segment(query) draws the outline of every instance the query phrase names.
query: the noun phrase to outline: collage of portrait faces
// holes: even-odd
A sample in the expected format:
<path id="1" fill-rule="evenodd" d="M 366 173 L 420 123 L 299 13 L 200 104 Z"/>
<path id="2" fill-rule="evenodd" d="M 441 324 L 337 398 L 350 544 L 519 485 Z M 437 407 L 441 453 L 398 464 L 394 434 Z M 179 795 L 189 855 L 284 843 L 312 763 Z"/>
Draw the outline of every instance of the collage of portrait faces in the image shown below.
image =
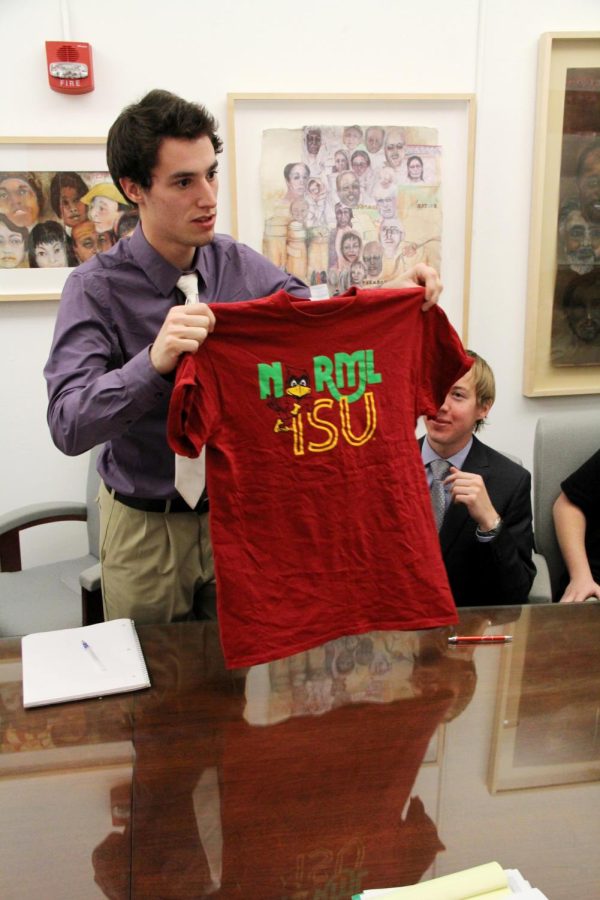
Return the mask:
<path id="1" fill-rule="evenodd" d="M 121 236 L 131 233 L 137 221 L 137 211 L 131 208 L 114 185 L 108 173 L 72 172 L 0 172 L 0 268 L 46 268 L 73 267 L 99 253 L 111 248 Z"/>
<path id="2" fill-rule="evenodd" d="M 551 361 L 555 366 L 600 365 L 600 69 L 582 69 L 567 69 L 561 162 L 559 206 L 557 229 L 557 260 L 552 328 Z"/>
<path id="3" fill-rule="evenodd" d="M 265 219 L 262 252 L 277 265 L 311 285 L 327 284 L 331 296 L 352 287 L 378 287 L 420 261 L 441 268 L 441 152 L 435 128 L 370 125 L 327 126 L 321 125 L 292 130 L 273 129 L 263 133 L 262 192 Z"/>

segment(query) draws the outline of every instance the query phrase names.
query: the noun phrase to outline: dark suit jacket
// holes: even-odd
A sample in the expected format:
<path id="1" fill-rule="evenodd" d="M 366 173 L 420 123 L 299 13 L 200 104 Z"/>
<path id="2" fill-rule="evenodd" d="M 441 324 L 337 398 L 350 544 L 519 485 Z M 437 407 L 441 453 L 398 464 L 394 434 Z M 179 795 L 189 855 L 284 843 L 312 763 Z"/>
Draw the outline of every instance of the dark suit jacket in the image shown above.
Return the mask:
<path id="1" fill-rule="evenodd" d="M 486 543 L 478 541 L 475 534 L 476 524 L 463 504 L 454 503 L 448 508 L 439 535 L 443 557 L 456 606 L 508 605 L 526 603 L 536 570 L 532 560 L 533 542 L 531 497 L 531 476 L 526 469 L 474 438 L 472 447 L 461 470 L 481 474 L 494 507 L 503 520 L 503 526 L 497 537 Z"/>

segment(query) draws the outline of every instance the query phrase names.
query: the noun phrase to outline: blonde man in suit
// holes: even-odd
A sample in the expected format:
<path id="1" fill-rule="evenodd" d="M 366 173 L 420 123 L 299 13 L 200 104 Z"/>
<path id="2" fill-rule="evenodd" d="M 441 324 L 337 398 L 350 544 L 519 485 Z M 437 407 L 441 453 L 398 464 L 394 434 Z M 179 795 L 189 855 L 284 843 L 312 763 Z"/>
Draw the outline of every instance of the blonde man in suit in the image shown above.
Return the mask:
<path id="1" fill-rule="evenodd" d="M 435 416 L 426 419 L 427 436 L 421 442 L 423 460 L 430 486 L 433 479 L 431 464 L 434 459 L 444 459 L 451 465 L 444 480 L 445 511 L 439 534 L 442 553 L 454 598 L 457 606 L 509 605 L 526 603 L 536 570 L 532 558 L 533 544 L 530 473 L 524 468 L 480 441 L 475 434 L 482 426 L 496 398 L 493 372 L 487 363 L 475 353 L 468 351 L 475 361 L 470 372 L 453 385 Z"/>

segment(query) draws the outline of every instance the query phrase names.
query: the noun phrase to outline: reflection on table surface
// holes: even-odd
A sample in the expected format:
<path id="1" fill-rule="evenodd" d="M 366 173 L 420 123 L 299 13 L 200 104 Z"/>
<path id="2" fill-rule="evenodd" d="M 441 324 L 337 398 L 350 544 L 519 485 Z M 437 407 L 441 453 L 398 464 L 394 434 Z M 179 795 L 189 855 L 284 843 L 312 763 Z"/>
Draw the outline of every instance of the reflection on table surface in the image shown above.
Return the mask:
<path id="1" fill-rule="evenodd" d="M 139 628 L 153 688 L 135 694 L 23 711 L 21 702 L 18 641 L 0 641 L 0 701 L 1 705 L 0 810 L 4 839 L 0 848 L 0 897 L 275 898 L 282 900 L 334 900 L 369 887 L 408 884 L 496 859 L 506 868 L 517 868 L 553 900 L 597 898 L 600 881 L 599 839 L 600 701 L 600 604 L 462 610 L 458 633 L 511 633 L 512 644 L 448 646 L 449 628 L 420 632 L 380 632 L 342 638 L 283 660 L 241 671 L 225 669 L 216 628 L 211 622 Z"/>

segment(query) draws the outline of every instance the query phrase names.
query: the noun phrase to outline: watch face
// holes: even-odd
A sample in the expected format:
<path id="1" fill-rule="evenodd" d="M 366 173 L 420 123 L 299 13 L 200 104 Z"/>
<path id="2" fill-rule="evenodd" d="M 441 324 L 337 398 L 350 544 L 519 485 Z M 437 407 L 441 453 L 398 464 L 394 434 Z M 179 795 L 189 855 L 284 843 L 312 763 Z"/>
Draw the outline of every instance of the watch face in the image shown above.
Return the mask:
<path id="1" fill-rule="evenodd" d="M 499 517 L 497 521 L 492 528 L 488 531 L 483 531 L 477 526 L 476 533 L 481 537 L 493 537 L 497 535 L 500 531 L 502 527 L 502 519 Z"/>

